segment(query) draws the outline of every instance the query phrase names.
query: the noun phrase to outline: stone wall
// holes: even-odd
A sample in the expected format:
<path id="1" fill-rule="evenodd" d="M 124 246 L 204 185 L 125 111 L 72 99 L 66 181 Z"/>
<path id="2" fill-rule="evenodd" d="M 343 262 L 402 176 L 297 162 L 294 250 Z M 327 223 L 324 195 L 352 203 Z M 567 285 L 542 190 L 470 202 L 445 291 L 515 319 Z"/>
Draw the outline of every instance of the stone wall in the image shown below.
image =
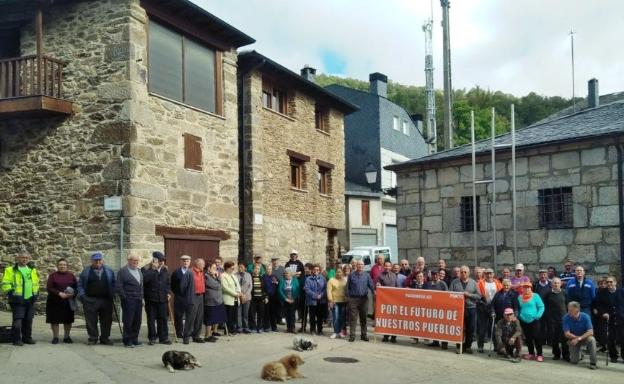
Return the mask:
<path id="1" fill-rule="evenodd" d="M 517 215 L 517 254 L 514 259 L 513 247 L 511 184 L 509 155 L 501 155 L 496 167 L 496 207 L 498 264 L 508 266 L 516 262 L 524 263 L 531 272 L 553 265 L 560 271 L 565 260 L 580 262 L 591 274 L 619 273 L 619 231 L 616 148 L 607 140 L 546 147 L 518 153 L 516 163 Z M 474 265 L 473 232 L 461 232 L 460 203 L 462 196 L 472 196 L 472 167 L 468 161 L 457 161 L 441 168 L 406 171 L 399 173 L 398 220 L 399 242 L 399 256 L 412 260 L 421 255 L 431 262 L 439 258 L 449 259 L 452 265 L 463 263 Z M 572 186 L 573 200 L 573 227 L 565 229 L 542 229 L 539 224 L 538 189 Z M 480 230 L 478 234 L 478 259 L 480 264 L 492 265 L 493 238 L 488 202 L 491 197 L 491 185 L 482 185 L 476 189 L 481 201 Z M 491 179 L 491 164 L 485 158 L 477 164 L 477 179 Z"/>
<path id="2" fill-rule="evenodd" d="M 254 252 L 286 256 L 290 247 L 300 250 L 302 260 L 325 261 L 321 256 L 335 257 L 337 249 L 336 237 L 330 234 L 332 230 L 344 228 L 344 138 L 342 111 L 329 109 L 329 134 L 317 131 L 315 127 L 315 100 L 301 91 L 292 89 L 288 90 L 289 106 L 287 116 L 262 107 L 262 74 L 256 70 L 244 77 L 245 115 L 243 121 L 245 146 L 244 161 L 246 171 L 245 188 L 245 225 L 246 229 L 244 251 L 246 259 Z M 293 190 L 290 185 L 290 160 L 287 149 L 309 156 L 311 160 L 304 165 L 304 190 Z M 317 159 L 335 165 L 331 170 L 330 195 L 323 195 L 318 192 L 317 179 Z M 320 233 L 324 233 L 323 241 L 319 240 Z"/>

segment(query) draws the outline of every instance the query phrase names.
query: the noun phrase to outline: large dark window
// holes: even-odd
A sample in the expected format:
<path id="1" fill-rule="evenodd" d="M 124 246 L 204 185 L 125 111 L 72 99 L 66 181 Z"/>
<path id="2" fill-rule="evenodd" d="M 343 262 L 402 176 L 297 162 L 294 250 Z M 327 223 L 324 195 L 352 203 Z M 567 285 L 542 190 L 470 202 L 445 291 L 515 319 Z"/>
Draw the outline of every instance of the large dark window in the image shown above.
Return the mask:
<path id="1" fill-rule="evenodd" d="M 461 199 L 461 229 L 465 232 L 474 231 L 474 223 L 475 213 L 473 203 L 473 196 L 462 196 Z M 476 198 L 476 205 L 477 231 L 480 226 L 480 198 L 478 195 Z"/>
<path id="2" fill-rule="evenodd" d="M 543 189 L 538 191 L 540 227 L 549 229 L 564 228 L 571 228 L 573 225 L 572 187 L 560 187 L 556 188 Z"/>
<path id="3" fill-rule="evenodd" d="M 214 113 L 218 111 L 216 103 L 218 90 L 216 86 L 217 81 L 215 67 L 217 56 L 216 51 L 192 40 L 177 32 L 150 21 L 149 26 L 149 90 L 154 93 Z"/>

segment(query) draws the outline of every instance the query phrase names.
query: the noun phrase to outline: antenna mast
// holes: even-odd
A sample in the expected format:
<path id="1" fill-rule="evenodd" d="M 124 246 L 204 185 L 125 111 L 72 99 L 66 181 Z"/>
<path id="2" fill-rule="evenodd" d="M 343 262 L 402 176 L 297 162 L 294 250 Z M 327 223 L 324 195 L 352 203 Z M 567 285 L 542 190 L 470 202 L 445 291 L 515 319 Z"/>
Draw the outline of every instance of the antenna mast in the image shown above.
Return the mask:
<path id="1" fill-rule="evenodd" d="M 423 24 L 422 29 L 425 35 L 425 65 L 426 87 L 426 131 L 427 133 L 426 140 L 429 145 L 429 153 L 432 154 L 437 152 L 437 141 L 436 118 L 435 93 L 434 85 L 433 70 L 434 70 L 433 63 L 432 35 L 433 23 L 433 7 L 431 7 L 432 14 L 430 18 Z"/>
<path id="2" fill-rule="evenodd" d="M 572 79 L 572 94 L 573 108 L 573 112 L 576 112 L 575 91 L 575 68 L 574 63 L 575 65 L 574 58 L 574 39 L 575 31 L 571 28 L 569 35 L 570 35 L 571 43 L 571 57 Z"/>
<path id="3" fill-rule="evenodd" d="M 450 43 L 449 10 L 450 0 L 440 0 L 442 8 L 443 45 L 443 65 L 444 77 L 444 148 L 449 149 L 453 147 L 452 107 L 452 93 L 451 70 Z"/>

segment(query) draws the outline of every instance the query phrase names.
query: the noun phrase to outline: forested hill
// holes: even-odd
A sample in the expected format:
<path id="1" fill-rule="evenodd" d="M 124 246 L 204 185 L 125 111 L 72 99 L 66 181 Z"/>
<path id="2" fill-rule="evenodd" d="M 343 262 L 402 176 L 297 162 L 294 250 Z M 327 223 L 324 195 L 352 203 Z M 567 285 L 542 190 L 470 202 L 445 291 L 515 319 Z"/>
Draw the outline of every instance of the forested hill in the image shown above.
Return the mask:
<path id="1" fill-rule="evenodd" d="M 470 143 L 470 111 L 475 110 L 475 128 L 477 139 L 483 139 L 490 136 L 491 107 L 494 107 L 497 115 L 496 122 L 498 134 L 506 132 L 510 129 L 510 105 L 515 104 L 516 122 L 516 129 L 524 127 L 540 120 L 572 104 L 572 100 L 557 96 L 549 97 L 532 92 L 525 96 L 518 97 L 499 91 L 486 90 L 479 87 L 468 89 L 453 90 L 453 115 L 455 131 L 455 145 Z M 426 108 L 425 87 L 408 86 L 389 81 L 388 86 L 388 98 L 405 109 L 410 114 L 418 113 L 424 116 Z M 365 91 L 369 89 L 369 82 L 348 78 L 343 78 L 321 74 L 316 77 L 317 83 L 322 86 L 337 84 Z M 438 135 L 438 144 L 442 144 L 443 110 L 443 94 L 442 90 L 436 90 L 436 96 Z"/>

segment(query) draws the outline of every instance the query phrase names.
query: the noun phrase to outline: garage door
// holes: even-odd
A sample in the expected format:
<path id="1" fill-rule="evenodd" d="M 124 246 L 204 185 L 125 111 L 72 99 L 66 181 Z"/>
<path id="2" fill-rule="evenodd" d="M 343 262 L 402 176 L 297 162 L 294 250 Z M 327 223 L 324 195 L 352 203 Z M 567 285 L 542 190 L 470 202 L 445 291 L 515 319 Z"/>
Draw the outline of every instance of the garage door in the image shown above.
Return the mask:
<path id="1" fill-rule="evenodd" d="M 362 246 L 377 246 L 377 231 L 374 229 L 353 229 L 351 235 L 351 248 Z"/>
<path id="2" fill-rule="evenodd" d="M 174 269 L 178 267 L 179 263 L 179 257 L 183 255 L 189 255 L 193 259 L 198 258 L 202 258 L 207 262 L 213 262 L 215 258 L 219 255 L 219 239 L 201 236 L 195 236 L 173 235 L 171 236 L 165 235 L 165 247 L 166 263 L 169 267 Z"/>
<path id="3" fill-rule="evenodd" d="M 385 238 L 384 245 L 390 248 L 393 258 L 396 259 L 398 258 L 398 246 L 397 227 L 394 225 L 385 225 Z"/>

